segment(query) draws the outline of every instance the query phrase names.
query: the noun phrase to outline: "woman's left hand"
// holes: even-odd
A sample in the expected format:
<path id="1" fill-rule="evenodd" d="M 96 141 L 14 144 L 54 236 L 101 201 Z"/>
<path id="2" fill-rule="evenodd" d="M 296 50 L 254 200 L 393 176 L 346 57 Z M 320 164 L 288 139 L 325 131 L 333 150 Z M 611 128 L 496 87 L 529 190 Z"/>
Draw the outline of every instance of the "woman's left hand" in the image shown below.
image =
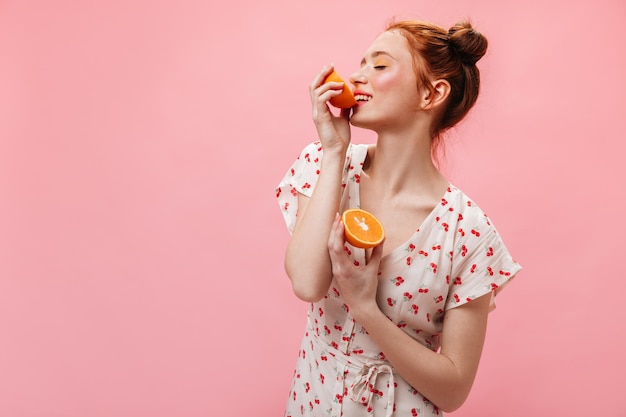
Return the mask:
<path id="1" fill-rule="evenodd" d="M 364 266 L 356 266 L 345 253 L 345 247 L 344 226 L 338 213 L 332 226 L 328 242 L 328 248 L 332 266 L 332 273 L 342 295 L 348 306 L 353 317 L 358 321 L 358 316 L 363 312 L 374 311 L 371 309 L 378 309 L 376 298 L 378 283 L 378 272 L 383 250 L 383 243 L 373 248 L 369 262 Z"/>

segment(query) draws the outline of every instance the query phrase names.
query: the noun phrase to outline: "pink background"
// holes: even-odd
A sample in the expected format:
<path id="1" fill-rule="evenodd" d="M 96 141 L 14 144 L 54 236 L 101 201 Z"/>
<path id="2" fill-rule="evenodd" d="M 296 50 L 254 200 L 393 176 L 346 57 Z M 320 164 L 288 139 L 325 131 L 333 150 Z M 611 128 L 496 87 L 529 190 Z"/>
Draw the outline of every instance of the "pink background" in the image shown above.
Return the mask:
<path id="1" fill-rule="evenodd" d="M 252 1 L 220 4 L 209 1 L 16 1 L 0 1 L 0 415 L 13 417 L 144 416 L 281 416 L 305 320 L 306 305 L 293 296 L 281 262 L 288 236 L 274 197 L 274 187 L 303 146 L 314 139 L 307 87 L 322 65 L 332 62 L 345 77 L 356 69 L 364 51 L 392 16 L 424 18 L 448 26 L 467 15 L 490 38 L 490 51 L 480 63 L 484 92 L 468 121 L 450 134 L 445 170 L 451 181 L 475 199 L 490 215 L 524 270 L 499 298 L 498 310 L 492 314 L 482 364 L 470 399 L 454 416 L 626 416 L 623 398 L 626 343 L 624 335 L 626 284 L 623 270 L 625 227 L 624 151 L 626 75 L 626 3 L 622 0 L 516 2 L 488 1 Z M 354 131 L 355 142 L 371 142 L 368 132 Z"/>

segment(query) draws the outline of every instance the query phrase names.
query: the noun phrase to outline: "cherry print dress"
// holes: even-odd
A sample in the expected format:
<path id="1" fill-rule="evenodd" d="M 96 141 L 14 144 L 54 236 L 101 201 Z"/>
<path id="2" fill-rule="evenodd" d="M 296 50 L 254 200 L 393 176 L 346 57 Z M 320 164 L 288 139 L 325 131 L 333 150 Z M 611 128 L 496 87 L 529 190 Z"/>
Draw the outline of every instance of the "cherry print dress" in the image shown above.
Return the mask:
<path id="1" fill-rule="evenodd" d="M 434 351 L 439 350 L 444 312 L 491 292 L 493 298 L 508 283 L 521 268 L 512 258 L 492 223 L 476 204 L 451 184 L 442 199 L 408 241 L 382 258 L 377 301 L 382 311 L 400 328 L 424 346 Z M 442 415 L 441 411 L 418 392 L 397 373 L 363 327 L 351 317 L 349 309 L 333 281 L 323 300 L 311 304 L 284 416 L 339 417 L 373 416 L 377 417 Z M 277 198 L 289 231 L 293 231 L 297 214 L 297 192 L 311 196 L 320 172 L 323 152 L 319 141 L 307 145 L 277 187 Z M 367 145 L 351 144 L 347 153 L 342 183 L 343 187 L 341 210 L 359 206 L 359 185 L 362 168 L 367 152 Z M 356 265 L 365 263 L 365 252 L 346 243 L 345 249 Z"/>

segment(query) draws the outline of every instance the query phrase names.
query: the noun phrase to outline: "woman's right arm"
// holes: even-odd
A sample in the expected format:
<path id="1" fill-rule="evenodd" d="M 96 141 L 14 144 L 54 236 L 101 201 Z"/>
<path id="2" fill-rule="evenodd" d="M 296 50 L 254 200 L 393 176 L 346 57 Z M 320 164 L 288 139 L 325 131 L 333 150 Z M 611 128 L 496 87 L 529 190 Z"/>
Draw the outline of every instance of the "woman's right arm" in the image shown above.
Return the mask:
<path id="1" fill-rule="evenodd" d="M 323 79 L 333 70 L 331 66 L 323 69 L 310 85 L 310 91 L 314 121 L 323 149 L 320 172 L 316 185 L 310 198 L 298 193 L 298 210 L 296 223 L 285 254 L 285 269 L 292 283 L 293 291 L 299 299 L 311 302 L 317 301 L 325 295 L 332 279 L 332 270 L 327 244 L 333 222 L 339 210 L 342 190 L 341 184 L 347 149 L 350 141 L 350 130 L 349 123 L 350 109 L 344 110 L 336 117 L 330 110 L 327 103 L 330 98 L 341 93 L 342 83 L 323 83 Z"/>

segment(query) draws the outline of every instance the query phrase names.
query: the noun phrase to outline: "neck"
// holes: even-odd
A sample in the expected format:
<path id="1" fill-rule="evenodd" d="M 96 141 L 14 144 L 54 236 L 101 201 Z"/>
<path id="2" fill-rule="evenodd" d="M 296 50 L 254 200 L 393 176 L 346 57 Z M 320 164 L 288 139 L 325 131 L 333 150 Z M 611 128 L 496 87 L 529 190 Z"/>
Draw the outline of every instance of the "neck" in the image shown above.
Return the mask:
<path id="1" fill-rule="evenodd" d="M 415 193 L 438 193 L 443 184 L 447 186 L 447 182 L 432 161 L 431 152 L 431 139 L 426 130 L 421 129 L 419 133 L 413 132 L 394 133 L 386 132 L 379 132 L 377 144 L 370 149 L 364 170 L 372 183 L 384 184 L 384 188 L 392 195 L 406 192 Z"/>

